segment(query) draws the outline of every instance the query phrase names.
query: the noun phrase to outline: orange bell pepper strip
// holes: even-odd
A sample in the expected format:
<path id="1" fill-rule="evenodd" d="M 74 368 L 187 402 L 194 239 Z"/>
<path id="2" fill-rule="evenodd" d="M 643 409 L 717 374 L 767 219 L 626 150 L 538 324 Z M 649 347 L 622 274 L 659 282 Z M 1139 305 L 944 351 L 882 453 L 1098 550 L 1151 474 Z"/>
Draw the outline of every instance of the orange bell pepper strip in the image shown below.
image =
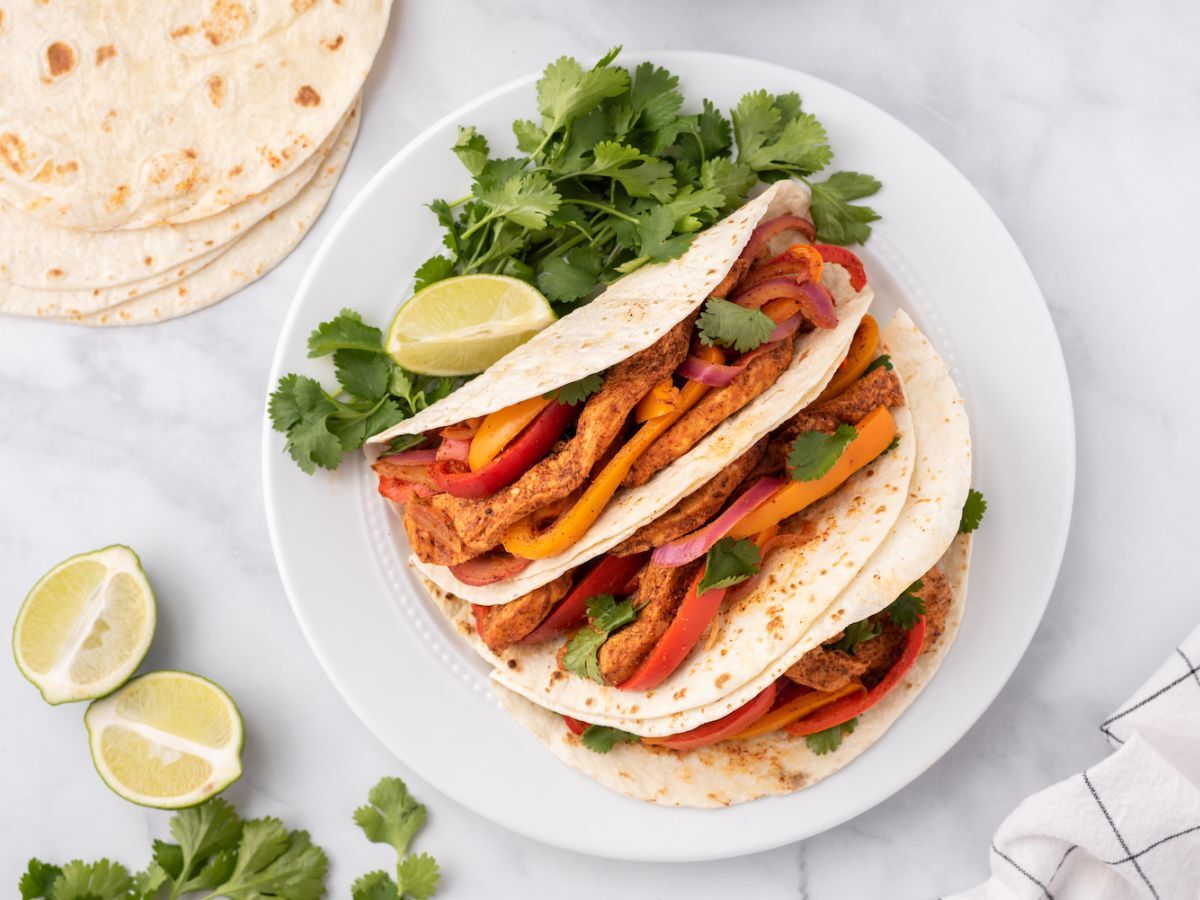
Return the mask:
<path id="1" fill-rule="evenodd" d="M 767 734 L 780 729 L 848 695 L 867 690 L 860 684 L 852 683 L 833 691 L 812 691 L 801 695 L 771 711 L 744 730 L 732 736 L 731 740 L 744 740 Z"/>
<path id="2" fill-rule="evenodd" d="M 680 391 L 674 384 L 672 379 L 668 377 L 655 385 L 639 402 L 634 410 L 634 416 L 635 422 L 641 423 L 675 411 L 678 406 L 680 398 Z"/>
<path id="3" fill-rule="evenodd" d="M 576 543 L 600 515 L 637 459 L 663 434 L 710 390 L 708 386 L 689 380 L 681 389 L 678 407 L 673 412 L 645 422 L 594 478 L 577 503 L 548 529 L 538 533 L 530 516 L 513 524 L 504 535 L 502 542 L 506 550 L 514 555 L 529 559 L 539 559 L 556 555 Z M 723 353 L 716 347 L 704 349 L 706 358 L 719 363 L 723 361 Z"/>
<path id="4" fill-rule="evenodd" d="M 468 455 L 468 466 L 473 471 L 478 470 L 491 461 L 550 403 L 550 399 L 538 396 L 501 409 L 486 416 L 473 436 Z"/>
<path id="5" fill-rule="evenodd" d="M 796 513 L 831 493 L 852 475 L 874 460 L 888 448 L 896 434 L 895 420 L 886 406 L 880 406 L 870 412 L 856 427 L 857 434 L 825 475 L 811 481 L 791 481 L 749 513 L 728 532 L 728 536 L 736 539 L 752 536 Z"/>
<path id="6" fill-rule="evenodd" d="M 840 364 L 829 383 L 813 403 L 819 403 L 840 394 L 861 375 L 875 358 L 875 353 L 879 345 L 880 331 L 877 321 L 869 314 L 864 316 L 854 334 L 846 356 Z"/>

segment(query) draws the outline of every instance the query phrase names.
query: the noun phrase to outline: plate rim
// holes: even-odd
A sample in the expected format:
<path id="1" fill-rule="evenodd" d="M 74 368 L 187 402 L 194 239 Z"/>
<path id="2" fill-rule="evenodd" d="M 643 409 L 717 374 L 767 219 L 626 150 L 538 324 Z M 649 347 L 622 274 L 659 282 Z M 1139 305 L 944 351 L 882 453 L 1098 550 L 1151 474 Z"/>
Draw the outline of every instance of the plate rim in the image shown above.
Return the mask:
<path id="1" fill-rule="evenodd" d="M 634 861 L 705 861 L 748 855 L 803 840 L 844 824 L 907 787 L 949 752 L 982 717 L 1012 678 L 1044 617 L 1062 569 L 1074 510 L 1078 461 L 1074 398 L 1060 338 L 1043 292 L 1019 244 L 993 207 L 957 166 L 919 133 L 873 102 L 834 83 L 790 66 L 739 54 L 687 49 L 652 50 L 631 49 L 621 52 L 627 66 L 645 60 L 668 66 L 671 62 L 750 65 L 768 68 L 862 103 L 903 130 L 952 172 L 959 190 L 1003 234 L 1020 265 L 1019 275 L 1040 303 L 1036 304 L 1053 340 L 1053 354 L 1042 360 L 1059 374 L 1067 403 L 1062 436 L 1067 445 L 1065 497 L 1052 551 L 1053 565 L 1046 571 L 1036 615 L 1030 615 L 1013 646 L 1020 645 L 993 688 L 978 695 L 981 701 L 977 712 L 952 731 L 952 739 L 893 790 L 846 805 L 843 814 L 815 829 L 800 828 L 782 835 L 714 851 L 655 853 L 630 845 L 627 852 L 611 853 L 555 834 L 539 833 L 477 808 L 462 791 L 413 767 L 374 723 L 330 659 L 297 595 L 294 583 L 282 561 L 284 552 L 275 510 L 272 470 L 283 456 L 265 404 L 262 419 L 262 460 L 263 498 L 273 558 L 291 611 L 320 667 L 344 702 L 377 740 L 421 778 L 459 804 L 499 826 L 536 841 L 593 856 Z M 366 182 L 335 221 L 311 259 L 281 325 L 267 380 L 268 395 L 281 377 L 287 337 L 294 332 L 313 283 L 340 236 L 391 173 L 443 129 L 509 92 L 535 82 L 542 73 L 535 71 L 507 81 L 463 103 L 427 126 L 396 151 Z M 700 811 L 717 818 L 723 810 Z"/>

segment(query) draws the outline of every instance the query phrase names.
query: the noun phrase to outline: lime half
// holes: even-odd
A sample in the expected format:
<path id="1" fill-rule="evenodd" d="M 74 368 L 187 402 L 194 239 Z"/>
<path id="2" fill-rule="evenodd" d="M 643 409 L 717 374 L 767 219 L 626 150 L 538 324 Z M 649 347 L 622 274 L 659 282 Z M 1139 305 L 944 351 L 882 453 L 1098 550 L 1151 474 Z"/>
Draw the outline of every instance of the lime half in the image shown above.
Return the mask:
<path id="1" fill-rule="evenodd" d="M 193 674 L 179 671 L 158 671 L 136 678 L 115 693 L 90 705 L 85 715 L 93 761 L 104 782 L 121 797 L 141 805 L 174 809 L 195 805 L 220 792 L 241 775 L 242 719 L 234 701 L 219 685 Z"/>
<path id="2" fill-rule="evenodd" d="M 51 704 L 101 697 L 116 689 L 130 677 L 145 656 L 153 636 L 156 620 L 155 598 L 136 554 L 129 547 L 117 545 L 69 558 L 44 575 L 31 590 L 19 612 L 13 631 L 13 653 L 19 669 L 41 692 L 44 699 Z"/>
<path id="3" fill-rule="evenodd" d="M 421 290 L 400 307 L 391 324 L 387 338 L 387 351 L 396 363 L 414 372 L 443 376 L 467 375 L 480 372 L 554 321 L 555 316 L 546 298 L 532 285 L 514 278 L 496 275 L 476 274 L 443 279 Z"/>

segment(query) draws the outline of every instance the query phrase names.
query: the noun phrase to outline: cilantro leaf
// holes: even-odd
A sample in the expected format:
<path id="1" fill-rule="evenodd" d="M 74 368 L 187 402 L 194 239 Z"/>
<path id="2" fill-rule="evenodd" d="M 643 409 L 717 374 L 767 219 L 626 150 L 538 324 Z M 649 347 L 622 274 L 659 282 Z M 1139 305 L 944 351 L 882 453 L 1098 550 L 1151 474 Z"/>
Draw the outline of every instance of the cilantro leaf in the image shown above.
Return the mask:
<path id="1" fill-rule="evenodd" d="M 689 247 L 693 239 L 693 235 L 687 234 L 672 236 L 675 226 L 675 220 L 669 207 L 660 206 L 638 217 L 637 232 L 640 242 L 639 259 L 652 262 L 660 262 L 675 258 L 683 254 Z"/>
<path id="2" fill-rule="evenodd" d="M 735 349 L 740 352 L 747 352 L 756 348 L 767 340 L 775 328 L 775 322 L 760 310 L 746 308 L 717 297 L 709 297 L 697 322 L 701 341 L 707 345 L 717 344 Z"/>
<path id="3" fill-rule="evenodd" d="M 855 717 L 843 723 L 813 734 L 807 735 L 805 739 L 807 747 L 816 755 L 823 755 L 835 751 L 841 746 L 844 736 L 853 733 L 858 723 L 859 718 Z"/>
<path id="4" fill-rule="evenodd" d="M 400 900 L 400 892 L 390 875 L 380 869 L 365 874 L 356 880 L 351 887 L 351 894 L 352 900 Z"/>
<path id="5" fill-rule="evenodd" d="M 880 455 L 881 457 L 886 455 L 896 449 L 900 444 L 900 435 L 896 434 L 893 438 L 889 445 L 884 449 Z"/>
<path id="6" fill-rule="evenodd" d="M 711 589 L 720 589 L 729 587 L 744 581 L 759 572 L 761 561 L 761 550 L 753 541 L 745 538 L 737 540 L 730 537 L 723 537 L 710 548 L 706 555 L 703 575 L 697 587 L 697 595 L 703 594 Z"/>
<path id="7" fill-rule="evenodd" d="M 838 640 L 830 645 L 831 649 L 839 650 L 854 655 L 860 643 L 874 639 L 882 633 L 882 628 L 868 618 L 848 625 L 845 629 L 843 636 Z"/>
<path id="8" fill-rule="evenodd" d="M 274 428 L 287 434 L 286 449 L 304 472 L 311 474 L 318 465 L 332 470 L 341 462 L 342 444 L 329 428 L 329 420 L 338 410 L 319 383 L 308 377 L 291 374 L 283 377 L 269 401 L 269 412 Z"/>
<path id="9" fill-rule="evenodd" d="M 393 777 L 384 777 L 368 793 L 368 803 L 354 811 L 354 820 L 371 842 L 390 844 L 399 855 L 403 856 L 417 831 L 424 825 L 427 815 L 426 808 L 412 797 L 401 779 Z"/>
<path id="10" fill-rule="evenodd" d="M 432 284 L 450 277 L 456 274 L 455 265 L 450 259 L 440 255 L 436 255 L 431 257 L 419 266 L 414 275 L 414 291 L 419 291 Z"/>
<path id="11" fill-rule="evenodd" d="M 602 141 L 594 145 L 592 162 L 579 174 L 600 176 L 615 179 L 631 197 L 652 197 L 663 203 L 674 193 L 675 185 L 671 165 L 664 161 L 643 153 L 636 148 L 613 141 Z"/>
<path id="12" fill-rule="evenodd" d="M 452 149 L 473 177 L 480 175 L 488 161 L 489 147 L 486 138 L 479 134 L 473 126 L 460 126 L 455 144 Z"/>
<path id="13" fill-rule="evenodd" d="M 33 858 L 29 860 L 26 872 L 22 874 L 18 886 L 22 900 L 44 900 L 50 896 L 50 892 L 53 884 L 62 874 L 62 868 Z"/>
<path id="14" fill-rule="evenodd" d="M 798 95 L 793 94 L 774 97 L 763 89 L 744 95 L 732 114 L 733 128 L 738 151 L 737 160 L 756 172 L 782 175 L 808 175 L 825 167 L 832 160 L 832 151 L 828 144 L 825 129 L 814 116 L 800 111 Z"/>
<path id="15" fill-rule="evenodd" d="M 787 461 L 792 480 L 806 482 L 816 480 L 828 473 L 857 435 L 857 430 L 852 426 L 842 423 L 832 435 L 819 431 L 810 431 L 799 434 L 790 445 Z"/>
<path id="16" fill-rule="evenodd" d="M 969 534 L 978 528 L 981 523 L 987 508 L 987 502 L 982 493 L 972 488 L 969 492 L 965 502 L 960 520 L 959 534 Z"/>
<path id="17" fill-rule="evenodd" d="M 923 588 L 923 582 L 919 579 L 903 592 L 884 610 L 896 626 L 907 632 L 915 626 L 920 616 L 925 615 L 925 605 L 923 599 L 915 594 Z"/>
<path id="18" fill-rule="evenodd" d="M 629 86 L 629 75 L 624 69 L 610 66 L 602 59 L 597 68 L 585 71 L 575 59 L 564 56 L 548 65 L 537 85 L 538 108 L 543 117 L 542 128 L 547 135 L 552 135 L 570 119 L 589 112 L 605 99 L 622 94 Z"/>
<path id="19" fill-rule="evenodd" d="M 564 256 L 551 257 L 542 263 L 537 274 L 537 286 L 552 302 L 569 303 L 585 298 L 596 289 L 603 266 L 603 260 L 598 252 L 591 246 L 580 246 L 572 249 Z"/>
<path id="20" fill-rule="evenodd" d="M 676 90 L 679 78 L 668 71 L 649 62 L 645 62 L 636 67 L 630 86 L 629 103 L 633 113 L 633 121 L 650 130 L 656 130 L 665 126 L 672 121 L 683 102 L 683 96 Z"/>
<path id="21" fill-rule="evenodd" d="M 814 182 L 809 185 L 812 191 L 811 210 L 819 241 L 835 244 L 849 244 L 866 242 L 871 232 L 869 223 L 880 219 L 879 215 L 869 207 L 851 204 L 850 201 L 873 195 L 880 189 L 881 183 L 869 175 L 853 172 L 836 172 L 823 182 Z"/>
<path id="22" fill-rule="evenodd" d="M 527 120 L 515 120 L 512 127 L 517 144 L 518 150 L 523 153 L 533 153 L 543 145 L 547 137 L 545 131 L 534 122 Z"/>
<path id="23" fill-rule="evenodd" d="M 360 314 L 350 309 L 343 309 L 335 319 L 320 324 L 308 338 L 308 357 L 314 358 L 329 354 L 339 349 L 355 349 L 378 353 L 383 353 L 383 336 L 380 329 L 367 325 L 363 322 Z"/>
<path id="24" fill-rule="evenodd" d="M 544 399 L 552 399 L 569 406 L 575 406 L 600 390 L 604 379 L 603 373 L 593 373 L 578 380 L 559 387 L 543 395 Z"/>
<path id="25" fill-rule="evenodd" d="M 563 658 L 563 665 L 568 671 L 603 684 L 604 680 L 599 665 L 598 655 L 600 648 L 614 630 L 633 621 L 637 614 L 631 598 L 617 604 L 611 594 L 603 594 L 587 599 L 589 623 L 578 630 L 568 643 Z"/>
<path id="26" fill-rule="evenodd" d="M 225 881 L 213 889 L 213 894 L 235 900 L 257 900 L 265 896 L 282 896 L 299 900 L 315 900 L 324 894 L 324 879 L 329 864 L 324 852 L 312 843 L 306 831 L 288 831 L 277 818 L 265 817 L 244 822 L 235 865 Z"/>
<path id="27" fill-rule="evenodd" d="M 398 435 L 389 440 L 386 451 L 380 455 L 380 458 L 390 455 L 400 453 L 418 446 L 425 441 L 425 435 L 421 434 L 413 435 Z"/>
<path id="28" fill-rule="evenodd" d="M 389 357 L 377 352 L 351 349 L 341 349 L 334 352 L 334 362 L 337 379 L 346 391 L 359 397 L 371 400 L 380 400 L 388 391 L 394 366 Z"/>
<path id="29" fill-rule="evenodd" d="M 478 202 L 489 209 L 488 218 L 498 217 L 507 219 L 527 229 L 539 230 L 545 227 L 547 217 L 557 209 L 562 198 L 543 173 L 528 173 L 510 176 L 501 184 L 480 189 L 476 195 Z"/>
<path id="30" fill-rule="evenodd" d="M 700 182 L 704 187 L 713 189 L 721 193 L 723 200 L 718 212 L 734 209 L 743 204 L 750 190 L 757 181 L 755 173 L 745 163 L 735 163 L 726 157 L 714 157 L 704 161 L 700 169 Z"/>
<path id="31" fill-rule="evenodd" d="M 59 875 L 52 883 L 48 897 L 52 900 L 133 900 L 134 882 L 128 870 L 121 864 L 102 859 L 91 864 L 78 860 L 74 860 L 64 865 Z"/>
<path id="32" fill-rule="evenodd" d="M 440 880 L 440 873 L 437 861 L 426 853 L 405 856 L 400 862 L 397 869 L 398 883 L 401 894 L 414 900 L 426 900 L 435 894 Z"/>
<path id="33" fill-rule="evenodd" d="M 594 752 L 602 754 L 610 752 L 617 743 L 640 743 L 640 736 L 610 726 L 590 725 L 582 732 L 581 739 L 583 745 Z"/>
<path id="34" fill-rule="evenodd" d="M 881 367 L 889 370 L 893 370 L 894 366 L 891 360 L 890 355 L 885 353 L 877 357 L 869 363 L 867 367 L 863 370 L 863 376 Z"/>

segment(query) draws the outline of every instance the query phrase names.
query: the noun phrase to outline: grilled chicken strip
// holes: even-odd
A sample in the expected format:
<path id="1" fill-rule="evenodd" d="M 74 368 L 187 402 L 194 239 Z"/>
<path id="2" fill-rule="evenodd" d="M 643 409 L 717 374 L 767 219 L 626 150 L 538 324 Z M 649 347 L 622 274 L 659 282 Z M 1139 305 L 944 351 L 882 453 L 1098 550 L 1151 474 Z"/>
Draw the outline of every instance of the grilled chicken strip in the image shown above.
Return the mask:
<path id="1" fill-rule="evenodd" d="M 789 365 L 792 359 L 793 339 L 789 337 L 769 345 L 747 363 L 746 368 L 724 387 L 710 391 L 691 409 L 687 412 L 639 458 L 623 482 L 625 487 L 636 487 L 649 481 L 655 474 L 686 453 L 719 424 L 768 389 Z"/>
<path id="2" fill-rule="evenodd" d="M 669 511 L 633 534 L 610 552 L 618 556 L 626 556 L 657 548 L 697 529 L 711 519 L 753 470 L 765 453 L 766 438 L 760 440 L 707 483 L 681 500 Z"/>
<path id="3" fill-rule="evenodd" d="M 631 676 L 663 635 L 674 618 L 692 580 L 703 565 L 702 559 L 682 566 L 670 567 L 649 563 L 642 573 L 639 585 L 637 604 L 640 608 L 638 618 L 630 625 L 611 636 L 602 646 L 599 652 L 600 669 L 606 682 L 611 685 L 619 685 Z"/>
<path id="4" fill-rule="evenodd" d="M 621 432 L 628 414 L 653 385 L 669 375 L 686 356 L 694 320 L 684 320 L 647 349 L 614 366 L 605 377 L 602 388 L 588 400 L 577 423 L 574 436 L 556 451 L 530 468 L 520 479 L 492 496 L 480 499 L 458 498 L 445 493 L 413 500 L 406 505 L 404 525 L 417 557 L 430 564 L 457 565 L 498 545 L 506 528 L 546 504 L 570 494 L 586 480 L 593 466 Z"/>
<path id="5" fill-rule="evenodd" d="M 487 608 L 480 625 L 480 635 L 485 644 L 495 653 L 499 653 L 528 635 L 545 619 L 556 603 L 569 592 L 573 581 L 572 573 L 567 572 L 548 584 L 543 585 L 512 601 Z"/>
<path id="6" fill-rule="evenodd" d="M 869 683 L 877 682 L 895 663 L 901 654 L 907 634 L 894 623 L 885 611 L 870 617 L 881 629 L 880 635 L 858 644 L 854 654 L 822 646 L 809 651 L 785 673 L 788 678 L 802 685 L 821 691 L 838 690 L 857 678 Z M 951 601 L 949 585 L 945 575 L 935 566 L 921 577 L 922 587 L 914 593 L 925 602 L 926 634 L 921 652 L 929 650 L 940 640 Z"/>

